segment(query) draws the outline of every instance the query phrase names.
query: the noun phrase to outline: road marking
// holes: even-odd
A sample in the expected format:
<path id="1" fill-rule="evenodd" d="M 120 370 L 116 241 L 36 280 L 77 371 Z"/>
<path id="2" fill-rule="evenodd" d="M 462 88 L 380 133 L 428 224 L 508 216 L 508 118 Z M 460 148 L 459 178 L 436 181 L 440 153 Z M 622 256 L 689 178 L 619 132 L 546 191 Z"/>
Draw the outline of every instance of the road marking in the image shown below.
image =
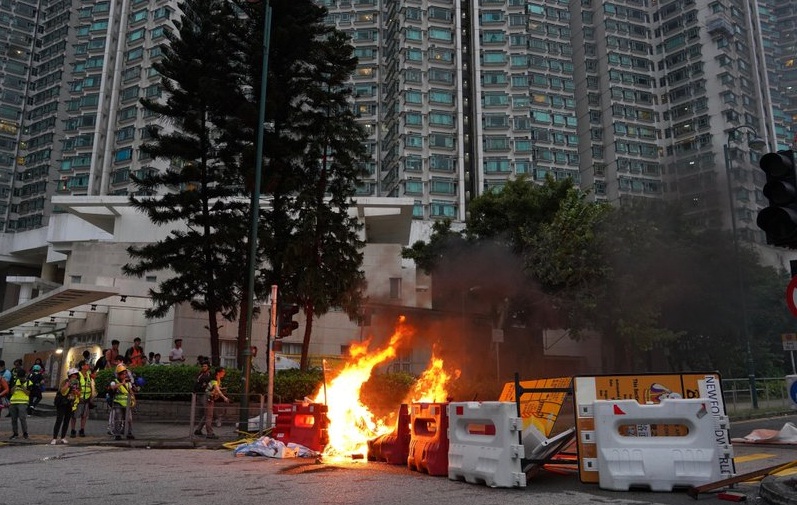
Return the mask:
<path id="1" fill-rule="evenodd" d="M 754 453 L 746 455 L 734 457 L 734 462 L 738 464 L 741 463 L 745 463 L 775 457 L 775 454 L 761 453 Z"/>

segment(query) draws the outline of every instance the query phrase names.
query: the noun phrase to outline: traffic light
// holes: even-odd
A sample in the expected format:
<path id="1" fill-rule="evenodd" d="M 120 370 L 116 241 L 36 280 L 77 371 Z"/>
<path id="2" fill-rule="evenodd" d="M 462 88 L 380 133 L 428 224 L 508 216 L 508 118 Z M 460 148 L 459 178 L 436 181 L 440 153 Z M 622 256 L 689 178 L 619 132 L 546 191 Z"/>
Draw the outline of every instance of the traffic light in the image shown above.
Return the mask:
<path id="1" fill-rule="evenodd" d="M 298 322 L 294 321 L 293 318 L 299 311 L 298 305 L 294 304 L 284 305 L 279 307 L 278 329 L 276 338 L 284 338 L 290 336 L 294 330 L 298 328 Z"/>
<path id="2" fill-rule="evenodd" d="M 797 245 L 797 174 L 795 170 L 794 152 L 790 149 L 765 154 L 760 161 L 760 167 L 766 174 L 766 183 L 762 191 L 769 202 L 769 206 L 761 210 L 757 217 L 757 225 L 766 232 L 767 244 L 795 249 Z"/>

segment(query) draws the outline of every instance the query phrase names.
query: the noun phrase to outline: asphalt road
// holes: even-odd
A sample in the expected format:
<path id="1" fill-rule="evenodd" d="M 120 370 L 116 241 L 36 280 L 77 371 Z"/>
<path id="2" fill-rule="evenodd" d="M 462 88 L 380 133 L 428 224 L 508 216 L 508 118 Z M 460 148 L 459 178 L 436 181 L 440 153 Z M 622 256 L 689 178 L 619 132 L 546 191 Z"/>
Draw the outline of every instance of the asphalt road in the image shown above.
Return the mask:
<path id="1" fill-rule="evenodd" d="M 51 445 L 37 443 L 4 446 L 0 451 L 3 477 L 0 481 L 0 504 L 71 502 L 113 502 L 137 505 L 259 503 L 408 505 L 417 504 L 454 505 L 478 504 L 491 505 L 575 505 L 601 503 L 637 505 L 644 504 L 685 504 L 696 502 L 683 491 L 667 493 L 602 491 L 597 485 L 580 483 L 575 474 L 543 472 L 529 480 L 527 488 L 496 489 L 413 472 L 402 466 L 393 466 L 381 463 L 321 464 L 313 460 L 283 460 L 244 456 L 235 457 L 230 450 L 186 449 L 149 449 L 142 447 Z M 733 445 L 737 460 L 737 474 L 795 459 L 794 446 Z M 786 421 L 797 422 L 797 416 L 732 423 L 732 437 L 744 436 L 756 427 L 781 428 Z M 756 485 L 746 484 L 738 488 L 750 494 L 749 502 L 755 501 Z M 708 493 L 696 500 L 718 502 L 715 494 Z"/>

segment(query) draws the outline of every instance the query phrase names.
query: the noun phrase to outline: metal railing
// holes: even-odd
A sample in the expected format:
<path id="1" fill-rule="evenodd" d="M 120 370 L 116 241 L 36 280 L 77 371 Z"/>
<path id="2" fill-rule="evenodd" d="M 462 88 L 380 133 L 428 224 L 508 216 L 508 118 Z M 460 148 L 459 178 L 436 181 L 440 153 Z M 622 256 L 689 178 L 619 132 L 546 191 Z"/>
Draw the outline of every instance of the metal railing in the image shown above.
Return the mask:
<path id="1" fill-rule="evenodd" d="M 791 402 L 788 395 L 785 376 L 776 378 L 756 378 L 755 382 L 759 411 L 786 411 L 791 409 Z M 727 414 L 753 413 L 757 409 L 753 409 L 750 382 L 748 378 L 722 379 L 722 387 Z"/>
<path id="2" fill-rule="evenodd" d="M 205 413 L 201 402 L 205 395 L 190 394 L 190 400 L 173 400 L 175 393 L 148 393 L 144 399 L 138 399 L 133 410 L 134 425 L 146 424 L 151 436 L 161 433 L 165 436 L 191 437 Z M 239 428 L 241 409 L 241 395 L 227 394 L 231 401 L 227 403 L 219 401 L 215 403 L 213 426 Z M 266 429 L 266 395 L 250 395 L 247 410 L 247 432 L 260 433 Z M 96 408 L 92 409 L 90 417 L 95 420 L 103 420 L 108 418 L 110 407 L 103 398 L 99 397 L 95 401 Z"/>

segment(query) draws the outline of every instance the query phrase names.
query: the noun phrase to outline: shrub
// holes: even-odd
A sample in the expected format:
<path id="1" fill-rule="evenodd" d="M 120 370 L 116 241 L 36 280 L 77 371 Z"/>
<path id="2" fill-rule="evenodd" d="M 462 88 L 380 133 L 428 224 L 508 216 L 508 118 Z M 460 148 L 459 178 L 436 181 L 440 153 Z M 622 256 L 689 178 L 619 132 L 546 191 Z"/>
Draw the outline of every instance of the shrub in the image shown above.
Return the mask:
<path id="1" fill-rule="evenodd" d="M 196 377 L 201 369 L 197 366 L 143 366 L 131 369 L 137 378 L 143 378 L 145 382 L 138 395 L 138 399 L 172 401 L 190 401 Z M 402 372 L 375 375 L 362 387 L 361 398 L 363 404 L 367 405 L 376 416 L 383 417 L 395 412 L 416 380 L 412 375 Z M 305 371 L 290 369 L 275 371 L 274 396 L 274 403 L 290 403 L 315 396 L 323 386 L 323 375 L 320 369 Z M 228 396 L 234 401 L 238 401 L 243 391 L 242 373 L 238 370 L 228 368 L 223 383 Z M 250 375 L 250 402 L 259 401 L 258 396 L 267 394 L 268 384 L 268 375 L 254 370 Z M 103 397 L 114 377 L 113 370 L 107 369 L 98 372 L 95 378 L 95 384 L 99 396 Z"/>
<path id="2" fill-rule="evenodd" d="M 199 366 L 144 366 L 131 369 L 137 378 L 143 378 L 145 382 L 138 395 L 139 399 L 157 400 L 186 401 L 190 400 L 196 378 L 200 371 Z M 322 379 L 320 369 L 305 372 L 298 370 L 284 370 L 275 372 L 274 393 L 275 402 L 290 402 L 313 396 L 321 386 Z M 244 390 L 242 373 L 236 369 L 227 368 L 223 384 L 232 400 L 238 399 Z M 250 375 L 250 393 L 254 395 L 267 394 L 268 384 L 268 375 L 254 370 Z M 104 396 L 111 382 L 115 377 L 112 369 L 98 371 L 95 378 L 96 389 L 100 397 Z"/>

